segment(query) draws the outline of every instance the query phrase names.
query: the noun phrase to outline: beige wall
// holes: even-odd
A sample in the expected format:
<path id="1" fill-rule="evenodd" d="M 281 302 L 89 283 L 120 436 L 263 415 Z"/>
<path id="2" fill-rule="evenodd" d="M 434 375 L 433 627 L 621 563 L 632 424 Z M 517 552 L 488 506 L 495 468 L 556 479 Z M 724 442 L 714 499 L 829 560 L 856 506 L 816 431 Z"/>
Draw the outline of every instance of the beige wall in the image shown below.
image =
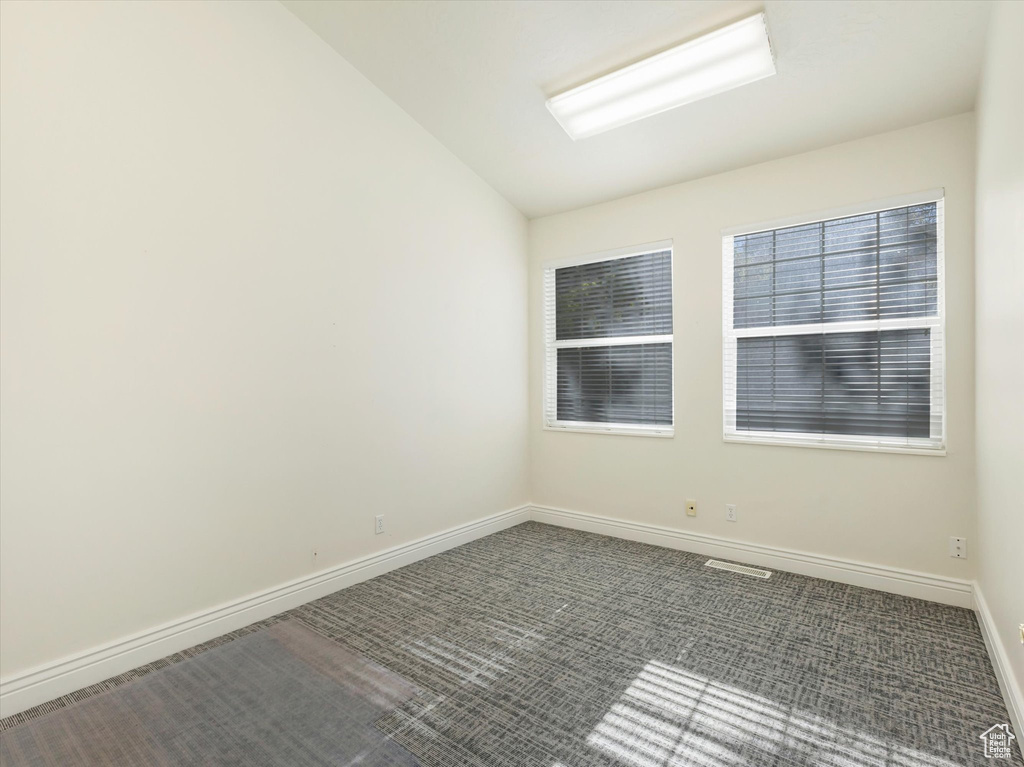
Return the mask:
<path id="1" fill-rule="evenodd" d="M 1020 171 L 1020 51 L 1011 38 L 1021 7 L 1000 10 L 978 119 L 979 485 L 975 488 L 974 263 L 975 116 L 963 115 L 531 222 L 522 217 L 277 3 L 24 3 L 0 2 L 0 339 L 4 355 L 0 381 L 0 674 L 7 675 L 526 501 L 953 577 L 979 577 L 1008 648 L 1021 615 L 1021 403 L 1006 348 L 1019 340 L 1021 296 Z M 721 228 L 941 187 L 946 189 L 948 456 L 938 457 L 729 444 L 721 442 Z M 541 429 L 541 268 L 543 261 L 669 238 L 675 240 L 676 436 L 668 439 L 548 432 Z M 969 536 L 971 559 L 948 558 L 950 535 Z M 374 537 L 371 517 L 384 513 L 388 533 Z M 724 521 L 724 503 L 738 504 L 739 523 Z M 698 498 L 699 517 L 684 517 L 683 501 Z"/>
<path id="2" fill-rule="evenodd" d="M 2 460 L 0 555 L 2 674 L 8 675 L 318 570 L 526 502 L 526 222 L 520 215 L 278 3 L 19 3 L 0 3 L 2 262 Z M 386 515 L 387 534 L 373 536 L 373 515 Z"/>
<path id="3" fill-rule="evenodd" d="M 967 114 L 530 222 L 530 404 L 531 498 L 534 503 L 963 579 L 973 577 L 975 559 L 955 560 L 948 556 L 948 536 L 973 536 L 974 473 L 973 254 L 974 117 Z M 722 443 L 721 229 L 931 189 L 946 189 L 948 455 L 943 457 Z M 675 435 L 672 439 L 554 432 L 542 430 L 542 266 L 544 261 L 666 239 L 674 240 Z M 687 519 L 683 507 L 686 497 L 699 500 L 699 516 Z M 725 503 L 738 504 L 738 523 L 724 521 Z"/>
<path id="4" fill-rule="evenodd" d="M 977 365 L 978 581 L 1016 678 L 1018 707 L 1024 703 L 1024 647 L 1017 638 L 1018 625 L 1024 623 L 1024 47 L 1024 3 L 1000 2 L 994 9 L 987 60 L 978 106 L 976 285 L 977 323 Z"/>

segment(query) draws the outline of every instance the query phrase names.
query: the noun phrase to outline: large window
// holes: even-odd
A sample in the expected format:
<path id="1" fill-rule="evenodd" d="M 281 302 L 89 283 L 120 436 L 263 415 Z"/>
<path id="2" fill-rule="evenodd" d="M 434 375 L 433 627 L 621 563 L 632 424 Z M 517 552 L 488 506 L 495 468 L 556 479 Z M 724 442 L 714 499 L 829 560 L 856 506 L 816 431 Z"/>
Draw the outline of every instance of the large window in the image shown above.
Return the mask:
<path id="1" fill-rule="evenodd" d="M 943 234 L 943 200 L 940 191 L 868 208 L 863 212 L 790 225 L 728 233 L 723 237 L 724 435 L 726 440 L 840 447 L 940 452 L 944 449 Z"/>
<path id="2" fill-rule="evenodd" d="M 671 242 L 666 242 L 547 265 L 544 271 L 545 333 L 545 371 L 544 414 L 546 428 L 628 434 L 671 435 L 673 430 L 672 303 Z"/>

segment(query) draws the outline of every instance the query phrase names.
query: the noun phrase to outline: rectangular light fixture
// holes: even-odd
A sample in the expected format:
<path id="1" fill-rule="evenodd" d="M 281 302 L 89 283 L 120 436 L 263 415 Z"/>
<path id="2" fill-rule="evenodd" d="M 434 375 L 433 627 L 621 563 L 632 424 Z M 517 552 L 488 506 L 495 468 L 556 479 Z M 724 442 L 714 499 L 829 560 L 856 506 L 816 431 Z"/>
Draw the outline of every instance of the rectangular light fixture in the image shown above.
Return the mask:
<path id="1" fill-rule="evenodd" d="M 776 71 L 764 15 L 762 12 L 662 52 L 549 99 L 546 104 L 554 117 L 574 140 L 590 136 L 774 75 Z"/>

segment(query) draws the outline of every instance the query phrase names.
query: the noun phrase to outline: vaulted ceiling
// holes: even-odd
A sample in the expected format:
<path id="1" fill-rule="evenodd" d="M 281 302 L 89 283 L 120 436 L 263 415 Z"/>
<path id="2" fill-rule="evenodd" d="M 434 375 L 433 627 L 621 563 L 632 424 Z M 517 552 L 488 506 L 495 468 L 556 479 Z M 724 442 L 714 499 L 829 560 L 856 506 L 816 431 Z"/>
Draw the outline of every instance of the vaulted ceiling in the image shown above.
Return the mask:
<path id="1" fill-rule="evenodd" d="M 689 0 L 685 1 L 513 0 L 347 0 L 281 0 L 291 10 L 379 88 L 527 216 L 536 217 L 971 110 L 977 89 L 990 4 L 981 1 L 837 0 Z M 763 8 L 766 12 L 779 73 L 774 77 L 596 136 L 573 143 L 545 108 L 546 97 Z"/>

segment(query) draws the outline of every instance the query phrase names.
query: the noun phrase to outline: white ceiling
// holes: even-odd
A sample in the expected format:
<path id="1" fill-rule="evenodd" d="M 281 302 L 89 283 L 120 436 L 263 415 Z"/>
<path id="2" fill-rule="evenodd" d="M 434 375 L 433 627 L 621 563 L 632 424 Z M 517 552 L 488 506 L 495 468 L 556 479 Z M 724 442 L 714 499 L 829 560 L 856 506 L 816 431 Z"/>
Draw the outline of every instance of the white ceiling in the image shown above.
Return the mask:
<path id="1" fill-rule="evenodd" d="M 538 217 L 973 109 L 990 3 L 974 1 L 793 0 L 585 1 L 567 0 L 366 0 L 281 0 L 290 9 L 377 86 L 528 217 Z M 777 63 L 777 76 L 578 142 L 570 140 L 544 106 L 548 96 L 765 7 Z"/>

